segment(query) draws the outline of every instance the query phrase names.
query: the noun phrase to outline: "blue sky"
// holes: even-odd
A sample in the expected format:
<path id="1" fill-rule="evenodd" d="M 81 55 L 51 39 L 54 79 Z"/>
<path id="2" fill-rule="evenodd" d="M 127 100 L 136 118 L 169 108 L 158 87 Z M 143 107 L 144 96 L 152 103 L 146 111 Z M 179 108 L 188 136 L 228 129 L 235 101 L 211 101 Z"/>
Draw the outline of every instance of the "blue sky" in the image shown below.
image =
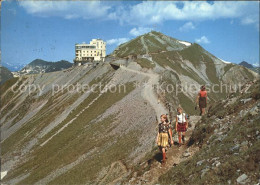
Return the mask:
<path id="1" fill-rule="evenodd" d="M 124 2 L 120 1 L 74 1 L 76 2 L 68 1 L 35 1 L 5 1 L 2 2 L 1 17 L 1 37 L 2 63 L 21 64 L 26 64 L 37 58 L 49 61 L 67 60 L 73 63 L 75 43 L 89 42 L 93 38 L 101 38 L 107 42 L 107 54 L 111 53 L 120 43 L 130 40 L 153 29 L 180 40 L 199 43 L 203 47 L 217 57 L 234 63 L 238 63 L 244 60 L 252 64 L 259 64 L 259 2 L 237 2 L 233 1 L 223 2 L 209 2 L 190 1 L 182 2 L 172 1 L 158 2 L 154 1 L 144 2 L 140 1 L 136 2 L 128 1 Z"/>

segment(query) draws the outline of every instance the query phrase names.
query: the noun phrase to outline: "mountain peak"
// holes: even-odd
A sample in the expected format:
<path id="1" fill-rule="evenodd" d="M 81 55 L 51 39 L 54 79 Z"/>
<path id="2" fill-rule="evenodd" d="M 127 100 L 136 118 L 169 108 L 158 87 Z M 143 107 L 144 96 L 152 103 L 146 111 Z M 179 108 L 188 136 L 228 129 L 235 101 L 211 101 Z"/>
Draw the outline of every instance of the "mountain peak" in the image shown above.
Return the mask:
<path id="1" fill-rule="evenodd" d="M 122 57 L 126 57 L 130 55 L 137 55 L 157 53 L 162 51 L 166 51 L 181 50 L 190 46 L 192 44 L 191 43 L 184 41 L 180 41 L 176 39 L 159 32 L 155 31 L 152 31 L 145 34 L 139 36 L 129 41 L 118 46 L 112 54 L 113 56 Z"/>
<path id="2" fill-rule="evenodd" d="M 40 59 L 35 59 L 24 67 L 21 71 L 18 72 L 21 74 L 31 74 L 44 73 L 58 71 L 65 69 L 70 68 L 73 64 L 67 61 L 63 60 L 62 60 L 55 62 L 51 62 Z"/>
<path id="3" fill-rule="evenodd" d="M 238 64 L 240 65 L 250 69 L 254 68 L 254 66 L 245 61 L 242 61 L 242 62 Z"/>

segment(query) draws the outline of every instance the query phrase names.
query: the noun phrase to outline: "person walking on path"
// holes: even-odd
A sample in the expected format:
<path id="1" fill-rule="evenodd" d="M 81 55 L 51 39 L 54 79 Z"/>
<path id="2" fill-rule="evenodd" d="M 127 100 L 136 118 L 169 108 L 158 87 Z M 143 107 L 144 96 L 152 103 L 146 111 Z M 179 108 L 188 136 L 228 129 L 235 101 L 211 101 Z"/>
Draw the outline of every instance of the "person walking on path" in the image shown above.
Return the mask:
<path id="1" fill-rule="evenodd" d="M 183 113 L 183 111 L 181 107 L 178 107 L 177 110 L 176 122 L 175 129 L 178 133 L 179 145 L 180 146 L 185 143 L 185 132 L 187 131 L 188 125 L 188 121 L 187 117 L 185 113 Z"/>
<path id="2" fill-rule="evenodd" d="M 207 93 L 206 88 L 203 84 L 203 86 L 201 86 L 201 89 L 199 93 L 198 94 L 196 101 L 197 105 L 199 105 L 200 111 L 200 116 L 204 115 L 205 113 L 205 109 L 207 105 Z"/>
<path id="3" fill-rule="evenodd" d="M 170 133 L 171 143 L 172 146 L 173 144 L 172 135 L 171 135 L 169 122 L 167 118 L 167 115 L 163 114 L 160 118 L 161 118 L 161 123 L 159 123 L 159 128 L 156 140 L 157 146 L 158 144 L 159 149 L 162 153 L 163 158 L 162 163 L 163 167 L 165 165 L 166 161 L 166 148 L 168 145 L 168 133 Z"/>

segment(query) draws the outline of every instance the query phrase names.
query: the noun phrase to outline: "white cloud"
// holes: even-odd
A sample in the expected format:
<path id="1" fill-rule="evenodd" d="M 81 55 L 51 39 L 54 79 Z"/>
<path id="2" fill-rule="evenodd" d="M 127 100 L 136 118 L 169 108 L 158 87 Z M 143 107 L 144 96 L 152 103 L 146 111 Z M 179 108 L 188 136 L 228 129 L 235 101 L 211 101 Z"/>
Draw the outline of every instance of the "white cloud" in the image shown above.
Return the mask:
<path id="1" fill-rule="evenodd" d="M 179 31 L 183 32 L 195 29 L 195 27 L 193 23 L 192 22 L 188 22 L 186 23 L 178 29 L 181 30 Z"/>
<path id="2" fill-rule="evenodd" d="M 243 25 L 247 25 L 254 24 L 259 27 L 259 2 L 251 2 L 241 1 L 237 2 L 227 1 L 217 1 L 213 2 L 201 1 L 147 1 L 132 3 L 131 4 L 107 2 L 103 1 L 19 1 L 19 4 L 29 13 L 34 15 L 43 17 L 58 16 L 67 19 L 83 18 L 84 19 L 93 19 L 114 20 L 118 21 L 122 24 L 126 24 L 139 26 L 143 26 L 161 24 L 166 21 L 177 20 L 188 21 L 188 22 L 209 20 L 224 19 L 228 18 L 231 19 L 239 19 Z"/>
<path id="3" fill-rule="evenodd" d="M 129 34 L 133 35 L 134 36 L 138 36 L 146 33 L 151 31 L 153 29 L 146 27 L 137 27 L 139 28 L 134 28 L 130 30 Z"/>
<path id="4" fill-rule="evenodd" d="M 255 19 L 253 19 L 249 17 L 246 17 L 242 19 L 241 23 L 244 24 L 251 24 L 256 22 Z"/>
<path id="5" fill-rule="evenodd" d="M 164 21 L 171 20 L 209 20 L 221 18 L 233 18 L 238 17 L 242 15 L 242 10 L 246 4 L 243 2 L 215 2 L 213 3 L 192 1 L 194 2 L 178 2 L 146 1 L 141 3 L 127 7 L 121 7 L 119 11 L 116 12 L 117 16 L 116 17 L 123 23 L 137 24 L 140 25 L 141 23 L 147 25 L 158 24 Z"/>
<path id="6" fill-rule="evenodd" d="M 107 44 L 110 45 L 119 45 L 126 42 L 130 40 L 129 38 L 117 38 L 115 39 L 111 39 L 106 41 Z"/>
<path id="7" fill-rule="evenodd" d="M 260 67 L 259 63 L 254 63 L 253 66 L 256 67 Z"/>
<path id="8" fill-rule="evenodd" d="M 86 1 L 88 2 L 80 1 L 20 1 L 19 3 L 27 12 L 27 13 L 42 17 L 52 17 L 50 16 L 62 17 L 66 19 L 72 19 L 82 17 L 80 18 L 89 19 L 105 17 L 108 13 L 108 12 L 111 7 L 105 4 L 98 1 Z"/>
<path id="9" fill-rule="evenodd" d="M 195 42 L 203 44 L 209 44 L 210 43 L 209 39 L 205 36 L 200 37 L 202 38 L 196 39 L 195 38 Z"/>

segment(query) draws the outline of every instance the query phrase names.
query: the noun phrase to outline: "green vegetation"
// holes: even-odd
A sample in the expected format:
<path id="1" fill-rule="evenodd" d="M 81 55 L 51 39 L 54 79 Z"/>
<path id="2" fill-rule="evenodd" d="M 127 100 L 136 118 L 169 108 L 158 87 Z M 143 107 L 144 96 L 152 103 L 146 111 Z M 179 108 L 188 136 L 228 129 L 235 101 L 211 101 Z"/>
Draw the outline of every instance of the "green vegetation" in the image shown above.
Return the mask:
<path id="1" fill-rule="evenodd" d="M 21 84 L 27 79 L 27 77 L 26 77 L 19 78 L 14 78 L 7 80 L 5 84 L 0 85 L 0 90 L 2 94 L 1 95 L 1 105 L 3 106 L 7 105 L 6 106 L 3 110 L 2 108 L 1 115 L 3 116 L 7 114 L 16 104 L 18 99 L 21 95 L 17 95 L 20 93 L 18 89 Z M 7 119 L 10 118 L 10 116 L 8 116 Z M 16 115 L 17 113 L 17 112 L 13 114 Z M 13 89 L 10 88 L 13 87 Z M 17 83 L 16 85 L 14 84 Z"/>
<path id="2" fill-rule="evenodd" d="M 9 79 L 13 78 L 13 73 L 12 75 L 11 71 L 9 71 L 6 67 L 0 66 L 0 84 L 2 84 Z"/>
<path id="3" fill-rule="evenodd" d="M 201 65 L 201 61 L 204 61 L 202 56 L 203 50 L 203 48 L 199 45 L 195 43 L 196 44 L 194 44 L 187 48 L 182 50 L 179 52 L 181 56 L 182 56 L 184 60 L 189 60 L 195 67 L 199 67 Z"/>
<path id="4" fill-rule="evenodd" d="M 253 184 L 257 183 L 260 177 L 258 172 L 260 167 L 259 163 L 260 157 L 260 142 L 258 138 L 260 136 L 255 132 L 260 130 L 259 120 L 260 121 L 259 116 L 248 113 L 241 118 L 240 113 L 241 110 L 250 109 L 258 104 L 260 96 L 256 91 L 259 86 L 259 82 L 253 85 L 252 92 L 251 94 L 245 94 L 239 97 L 237 101 L 229 105 L 223 109 L 227 102 L 217 103 L 211 108 L 208 115 L 202 117 L 201 121 L 197 124 L 189 142 L 189 146 L 197 145 L 201 148 L 193 157 L 181 163 L 177 166 L 172 168 L 165 174 L 160 177 L 158 183 L 163 184 L 227 184 L 228 180 L 232 184 L 237 184 L 236 179 L 244 173 L 249 176 L 250 182 L 248 183 Z M 245 104 L 239 100 L 249 97 L 254 98 Z M 226 129 L 225 125 L 229 126 Z M 215 133 L 216 130 L 219 133 Z"/>
<path id="5" fill-rule="evenodd" d="M 57 135 L 45 145 L 40 148 L 35 149 L 31 155 L 32 159 L 22 164 L 18 168 L 11 172 L 7 178 L 11 178 L 19 175 L 23 173 L 26 169 L 32 169 L 30 176 L 22 181 L 21 180 L 21 184 L 33 184 L 50 173 L 50 172 L 74 161 L 80 156 L 94 148 L 103 145 L 106 140 L 108 142 L 107 138 L 104 140 L 96 139 L 97 133 L 104 133 L 107 127 L 105 125 L 94 123 L 89 123 L 94 119 L 99 115 L 100 115 L 108 108 L 116 102 L 120 100 L 124 97 L 135 88 L 134 87 L 133 83 L 126 84 L 126 93 L 120 92 L 113 93 L 109 92 L 105 93 L 98 98 L 96 102 L 83 112 L 69 125 L 60 133 Z M 79 181 L 87 180 L 85 178 L 95 178 L 93 177 L 84 175 L 84 178 L 77 178 L 73 172 L 73 176 Z M 108 155 L 107 159 L 114 160 L 109 153 L 109 148 L 108 151 L 103 155 Z M 120 142 L 127 142 L 120 138 L 118 144 L 120 145 L 124 145 Z M 126 152 L 129 150 L 126 148 L 122 148 L 124 149 L 117 152 Z M 91 166 L 93 166 L 94 160 L 89 159 Z M 118 146 L 113 149 L 114 146 L 110 148 L 113 152 Z M 78 173 L 78 177 L 83 173 Z M 134 142 L 132 138 L 130 142 Z M 83 165 L 87 165 L 84 161 Z M 106 122 L 109 124 L 109 121 Z M 91 169 L 89 173 L 91 173 Z"/>
<path id="6" fill-rule="evenodd" d="M 32 104 L 36 101 L 32 96 L 28 95 L 24 101 L 23 102 L 23 103 L 18 106 L 15 110 L 11 112 L 12 113 L 8 115 L 6 119 L 12 118 L 15 117 L 15 118 L 12 122 L 10 126 L 10 127 L 12 126 L 23 118 L 28 112 L 31 106 L 31 104 Z"/>
<path id="7" fill-rule="evenodd" d="M 35 116 L 31 119 L 25 124 L 17 131 L 5 140 L 2 144 L 2 148 L 1 155 L 3 155 L 7 153 L 7 152 L 14 151 L 14 149 L 20 146 L 22 146 L 33 138 L 35 138 L 36 134 L 40 132 L 43 128 L 52 122 L 58 114 L 59 114 L 63 111 L 78 98 L 79 94 L 76 94 L 59 104 L 58 105 L 59 97 L 58 99 L 59 95 L 61 96 L 61 94 L 55 96 L 50 96 L 50 92 L 49 94 L 44 95 L 44 97 L 49 97 L 48 101 Z M 29 97 L 28 101 L 23 102 L 26 104 L 21 104 L 21 108 L 23 107 L 27 109 L 23 109 L 19 110 L 20 114 L 26 114 L 26 111 L 30 108 L 31 104 L 27 105 L 26 102 L 31 101 L 35 101 Z M 40 102 L 40 101 L 45 98 L 40 98 L 36 101 Z M 27 135 L 27 137 L 23 136 Z M 29 135 L 27 134 L 30 133 Z"/>
<path id="8" fill-rule="evenodd" d="M 19 78 L 17 76 L 16 78 L 12 78 L 8 80 L 4 83 L 0 85 L 0 90 L 2 95 L 4 92 L 5 92 L 17 82 Z"/>
<path id="9" fill-rule="evenodd" d="M 175 66 L 173 62 L 172 61 L 178 61 L 180 60 L 178 56 L 178 53 L 171 51 L 173 52 L 168 52 L 156 54 L 152 54 L 152 56 L 153 60 L 161 66 L 164 67 L 168 66 L 173 69 L 175 68 Z M 169 60 L 170 57 L 171 61 Z M 178 72 L 180 71 L 175 70 Z"/>
<path id="10" fill-rule="evenodd" d="M 160 33 L 161 32 L 152 31 L 152 32 L 142 35 L 126 43 L 120 45 L 120 46 L 112 53 L 118 57 L 126 57 L 130 55 L 139 55 L 146 54 L 145 44 L 148 49 L 149 54 L 150 53 L 158 53 L 162 51 L 167 51 L 169 47 L 173 48 L 177 50 L 183 49 L 184 46 L 181 44 L 175 39 L 166 36 Z M 141 39 L 143 39 L 144 40 L 144 45 L 142 42 Z"/>
<path id="11" fill-rule="evenodd" d="M 186 76 L 187 76 L 201 84 L 205 84 L 205 81 L 200 77 L 181 61 L 180 57 L 181 57 L 178 51 L 169 51 L 167 52 L 166 52 L 158 54 L 153 54 L 152 56 L 153 60 L 161 66 L 164 67 L 168 66 L 174 70 L 179 74 Z M 181 66 L 184 65 L 187 67 L 186 69 Z"/>
<path id="12" fill-rule="evenodd" d="M 48 62 L 40 59 L 36 59 L 34 60 L 23 68 L 24 69 L 31 67 L 35 69 L 28 73 L 31 74 L 40 73 L 39 69 L 38 68 L 44 67 L 46 73 L 51 72 L 58 71 L 69 68 L 73 66 L 73 64 L 67 61 L 63 60 L 55 62 Z M 21 73 L 23 73 L 22 71 Z"/>
<path id="13" fill-rule="evenodd" d="M 206 72 L 209 79 L 212 83 L 218 83 L 218 81 L 219 81 L 217 77 L 215 65 L 213 61 L 204 51 L 205 51 L 201 46 L 197 44 L 193 44 L 193 45 L 187 48 L 182 50 L 179 52 L 181 56 L 182 56 L 184 60 L 188 60 L 193 64 L 195 68 L 198 68 L 202 63 L 206 65 Z"/>
<path id="14" fill-rule="evenodd" d="M 102 168 L 108 166 L 113 162 L 120 160 L 124 160 L 138 143 L 138 130 L 136 130 L 126 134 L 126 135 L 121 137 L 113 136 L 104 138 L 103 143 L 95 143 L 94 138 L 90 139 L 90 144 L 84 143 L 91 146 L 85 146 L 85 148 L 90 148 L 99 147 L 106 148 L 100 152 L 96 152 L 90 157 L 86 160 L 81 163 L 74 168 L 63 175 L 60 176 L 53 180 L 50 184 L 87 184 L 91 184 L 96 182 L 98 172 L 100 172 Z M 107 125 L 102 126 L 99 127 L 104 127 L 103 131 L 106 133 Z M 110 140 L 116 141 L 114 144 L 110 145 L 109 142 Z M 110 120 L 110 122 L 106 122 L 109 124 L 113 123 L 113 120 Z M 103 124 L 103 120 L 102 123 Z"/>
<path id="15" fill-rule="evenodd" d="M 233 67 L 235 66 L 232 64 L 227 64 L 224 68 L 224 76 L 226 73 L 227 72 Z"/>
<path id="16" fill-rule="evenodd" d="M 137 176 L 141 176 L 146 172 L 151 169 L 152 164 L 158 161 L 158 160 L 161 155 L 161 154 L 158 149 L 158 146 L 154 146 L 150 152 L 146 152 L 148 153 L 143 157 L 141 161 L 145 161 L 146 162 L 136 164 L 136 165 L 131 168 L 132 174 L 128 176 L 128 180 L 124 181 L 126 182 L 130 180 L 130 179 L 136 172 Z"/>
<path id="17" fill-rule="evenodd" d="M 22 118 L 22 115 L 25 115 L 30 108 L 32 102 L 38 102 L 47 101 L 47 102 L 35 116 L 31 119 L 20 129 L 8 138 L 2 143 L 2 150 L 1 154 L 3 155 L 7 153 L 8 151 L 12 151 L 20 146 L 22 146 L 31 139 L 35 137 L 38 132 L 42 129 L 49 124 L 70 105 L 75 102 L 77 98 L 82 94 L 78 93 L 71 95 L 73 96 L 66 97 L 67 90 L 66 89 L 62 92 L 59 92 L 54 95 L 51 95 L 50 92 L 40 97 L 35 101 L 32 96 L 28 96 L 24 102 L 19 106 L 18 113 L 18 117 L 14 120 L 12 125 Z M 45 137 L 49 137 L 65 124 L 72 118 L 69 116 L 60 124 L 43 138 L 46 139 Z M 12 101 L 4 110 L 4 113 L 14 106 L 16 102 Z M 100 82 L 104 78 L 93 79 L 91 83 L 90 81 L 90 86 L 95 83 Z M 15 112 L 7 118 L 12 118 L 17 112 L 16 110 Z M 27 133 L 31 133 L 26 137 L 23 136 Z M 91 94 L 89 98 L 96 98 Z M 91 99 L 88 99 L 90 104 Z M 19 89 L 19 86 L 15 87 Z M 73 113 L 71 116 L 75 116 Z M 18 84 L 21 85 L 20 81 Z M 109 73 L 105 73 L 105 75 L 107 74 Z"/>
<path id="18" fill-rule="evenodd" d="M 245 68 L 244 67 L 244 72 L 245 72 L 248 79 L 254 79 L 254 77 L 252 73 L 249 69 Z"/>
<path id="19" fill-rule="evenodd" d="M 117 48 L 119 50 L 114 51 L 114 54 L 116 54 L 116 56 L 121 57 L 126 57 L 130 55 L 144 54 L 146 53 L 145 49 L 144 49 L 140 39 L 142 37 L 140 36 L 126 43 L 121 45 Z"/>
<path id="20" fill-rule="evenodd" d="M 180 104 L 186 113 L 190 115 L 193 115 L 197 114 L 197 110 L 196 112 L 194 108 L 195 106 L 195 98 L 193 102 L 189 97 L 188 98 L 185 94 L 181 93 L 178 93 L 178 99 L 180 103 Z"/>
<path id="21" fill-rule="evenodd" d="M 164 175 L 159 178 L 159 184 L 188 184 L 192 183 L 197 184 L 227 184 L 229 179 L 233 185 L 236 181 L 236 180 L 241 174 L 246 173 L 247 175 L 251 174 L 250 179 L 257 183 L 259 178 L 259 174 L 255 175 L 259 168 L 259 163 L 256 162 L 259 161 L 260 148 L 260 144 L 259 140 L 257 141 L 252 137 L 249 142 L 253 142 L 253 146 L 248 149 L 247 150 L 247 146 L 243 149 L 236 155 L 231 150 L 232 147 L 234 147 L 234 140 L 241 142 L 248 140 L 247 135 L 255 135 L 255 131 L 260 129 L 259 123 L 260 119 L 259 118 L 252 123 L 245 126 L 244 123 L 238 124 L 234 124 L 233 130 L 225 137 L 221 143 L 213 144 L 213 146 L 203 146 L 200 152 L 196 153 L 191 159 L 181 163 L 176 167 L 172 169 Z M 218 157 L 218 160 L 221 161 L 220 167 L 210 168 L 210 166 L 213 166 L 215 156 Z M 202 177 L 202 169 L 208 169 L 209 171 Z M 197 161 L 204 161 L 201 165 L 197 165 Z M 217 138 L 211 137 L 210 143 Z M 239 174 L 237 170 L 241 171 Z"/>
<path id="22" fill-rule="evenodd" d="M 162 51 L 166 51 L 166 49 L 167 45 L 165 44 L 163 44 L 156 39 L 155 38 L 155 37 L 149 34 L 145 34 L 144 36 L 144 40 L 146 41 L 149 52 L 153 53 Z M 156 36 L 160 37 L 159 35 Z"/>
<path id="23" fill-rule="evenodd" d="M 153 69 L 155 66 L 156 65 L 149 60 L 145 58 L 138 58 L 136 61 L 142 68 Z"/>

